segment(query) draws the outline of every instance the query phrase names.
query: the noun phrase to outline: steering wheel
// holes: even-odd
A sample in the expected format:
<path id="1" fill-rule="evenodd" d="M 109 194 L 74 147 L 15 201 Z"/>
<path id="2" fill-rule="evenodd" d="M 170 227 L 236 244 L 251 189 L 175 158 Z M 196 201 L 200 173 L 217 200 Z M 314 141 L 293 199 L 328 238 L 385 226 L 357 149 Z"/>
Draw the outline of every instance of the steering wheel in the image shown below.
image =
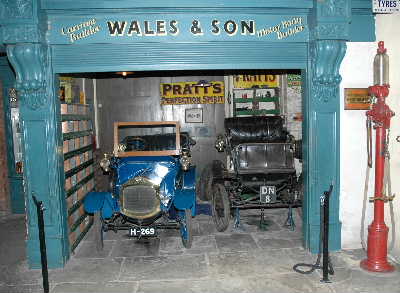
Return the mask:
<path id="1" fill-rule="evenodd" d="M 132 151 L 141 151 L 145 150 L 147 146 L 147 141 L 140 137 L 133 137 L 132 139 L 131 137 L 127 143 L 132 149 Z"/>

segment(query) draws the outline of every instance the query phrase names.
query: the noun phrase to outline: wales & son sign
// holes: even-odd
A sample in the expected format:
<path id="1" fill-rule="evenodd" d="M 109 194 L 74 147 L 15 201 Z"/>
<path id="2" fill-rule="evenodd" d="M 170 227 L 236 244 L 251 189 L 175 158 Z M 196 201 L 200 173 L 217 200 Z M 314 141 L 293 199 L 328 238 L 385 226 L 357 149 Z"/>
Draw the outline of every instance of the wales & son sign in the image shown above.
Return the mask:
<path id="1" fill-rule="evenodd" d="M 179 41 L 192 39 L 197 37 L 206 40 L 228 40 L 234 37 L 236 39 L 257 39 L 261 40 L 266 39 L 276 41 L 289 39 L 292 41 L 299 41 L 306 40 L 308 31 L 305 17 L 301 16 L 273 16 L 263 17 L 255 16 L 254 19 L 222 19 L 206 17 L 195 19 L 186 18 L 182 19 L 177 18 L 165 19 L 152 19 L 156 16 L 149 16 L 148 19 L 133 19 L 129 20 L 105 18 L 101 19 L 92 18 L 69 24 L 56 23 L 55 26 L 59 33 L 55 34 L 53 29 L 50 33 L 50 38 L 56 39 L 60 40 L 60 35 L 66 37 L 69 43 L 79 42 L 92 42 L 116 39 L 123 42 L 132 41 L 133 38 L 151 41 L 156 39 L 159 41 L 163 39 L 174 40 Z"/>

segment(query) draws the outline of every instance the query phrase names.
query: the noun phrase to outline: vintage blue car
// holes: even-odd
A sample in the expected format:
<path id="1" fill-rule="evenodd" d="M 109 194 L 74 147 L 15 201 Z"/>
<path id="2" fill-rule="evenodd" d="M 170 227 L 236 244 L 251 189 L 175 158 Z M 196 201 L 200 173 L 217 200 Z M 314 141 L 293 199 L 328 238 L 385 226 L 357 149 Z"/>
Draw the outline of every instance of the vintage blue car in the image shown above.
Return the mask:
<path id="1" fill-rule="evenodd" d="M 125 230 L 129 236 L 141 238 L 156 237 L 159 229 L 179 229 L 184 247 L 190 248 L 192 243 L 192 217 L 196 215 L 195 182 L 195 167 L 191 165 L 190 147 L 196 143 L 185 133 L 181 133 L 179 122 L 115 122 L 114 127 L 114 154 L 106 154 L 100 163 L 104 171 L 110 174 L 110 192 L 91 192 L 85 197 L 84 205 L 86 212 L 94 214 L 97 240 L 97 247 L 102 250 L 103 244 L 103 233 L 110 230 L 114 231 Z"/>

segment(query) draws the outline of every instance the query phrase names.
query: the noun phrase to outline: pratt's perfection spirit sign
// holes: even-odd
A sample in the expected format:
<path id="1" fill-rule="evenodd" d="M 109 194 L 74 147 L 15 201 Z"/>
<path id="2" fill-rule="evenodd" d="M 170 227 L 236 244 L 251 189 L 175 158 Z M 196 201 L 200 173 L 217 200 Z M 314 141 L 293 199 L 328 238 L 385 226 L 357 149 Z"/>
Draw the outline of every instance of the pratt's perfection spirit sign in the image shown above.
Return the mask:
<path id="1" fill-rule="evenodd" d="M 308 40 L 307 16 L 273 15 L 264 16 L 254 15 L 250 18 L 247 14 L 233 18 L 228 17 L 213 17 L 206 15 L 195 17 L 189 15 L 175 14 L 168 14 L 166 18 L 159 15 L 146 14 L 148 15 L 111 16 L 82 18 L 74 17 L 62 20 L 54 18 L 49 20 L 51 26 L 49 37 L 52 43 L 100 43 L 113 41 L 118 42 L 147 41 L 153 42 L 168 41 L 222 41 L 238 40 L 247 41 L 251 40 L 270 41 L 285 41 L 300 42 Z"/>
<path id="2" fill-rule="evenodd" d="M 210 86 L 198 86 L 196 82 L 188 82 L 166 83 L 161 83 L 160 86 L 161 101 L 161 105 L 168 105 L 191 104 L 224 104 L 224 83 L 221 81 L 212 81 Z"/>

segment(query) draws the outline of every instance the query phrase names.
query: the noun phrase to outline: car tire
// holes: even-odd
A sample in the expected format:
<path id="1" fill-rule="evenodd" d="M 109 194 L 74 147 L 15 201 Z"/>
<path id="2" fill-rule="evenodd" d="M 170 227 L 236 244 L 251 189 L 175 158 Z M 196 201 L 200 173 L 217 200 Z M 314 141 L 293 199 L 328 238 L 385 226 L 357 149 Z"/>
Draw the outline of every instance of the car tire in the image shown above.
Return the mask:
<path id="1" fill-rule="evenodd" d="M 301 173 L 298 178 L 296 184 L 296 190 L 298 193 L 298 200 L 302 202 L 303 204 L 304 196 L 304 183 L 303 174 Z"/>
<path id="2" fill-rule="evenodd" d="M 98 252 L 102 251 L 104 247 L 104 240 L 103 242 L 104 235 L 103 226 L 100 214 L 101 213 L 100 211 L 94 214 L 94 220 L 93 227 L 95 235 L 94 240 L 95 241 L 96 249 Z"/>
<path id="3" fill-rule="evenodd" d="M 214 160 L 214 161 L 206 165 L 202 171 L 198 182 L 196 187 L 197 195 L 198 199 L 205 201 L 211 201 L 213 192 L 213 182 L 215 178 L 222 178 L 224 169 L 225 171 L 225 166 L 222 161 L 218 160 Z"/>
<path id="4" fill-rule="evenodd" d="M 294 157 L 300 160 L 301 162 L 302 160 L 302 140 L 296 140 L 294 144 Z"/>
<path id="5" fill-rule="evenodd" d="M 213 184 L 212 208 L 212 215 L 215 226 L 217 231 L 221 232 L 225 231 L 228 227 L 231 214 L 230 211 L 230 204 L 228 194 L 226 190 L 225 186 L 219 183 Z"/>
<path id="6" fill-rule="evenodd" d="M 196 187 L 197 198 L 202 201 L 210 201 L 211 199 L 210 191 L 212 182 L 212 162 L 211 164 L 207 164 L 203 169 L 202 171 Z"/>
<path id="7" fill-rule="evenodd" d="M 303 215 L 304 197 L 304 179 L 302 172 L 297 179 L 296 190 L 298 194 L 298 199 L 301 203 L 301 206 L 297 208 L 297 211 L 301 220 L 303 219 Z"/>
<path id="8" fill-rule="evenodd" d="M 183 246 L 188 249 L 191 248 L 193 239 L 192 226 L 192 213 L 190 209 L 185 209 L 180 225 L 180 232 Z"/>

